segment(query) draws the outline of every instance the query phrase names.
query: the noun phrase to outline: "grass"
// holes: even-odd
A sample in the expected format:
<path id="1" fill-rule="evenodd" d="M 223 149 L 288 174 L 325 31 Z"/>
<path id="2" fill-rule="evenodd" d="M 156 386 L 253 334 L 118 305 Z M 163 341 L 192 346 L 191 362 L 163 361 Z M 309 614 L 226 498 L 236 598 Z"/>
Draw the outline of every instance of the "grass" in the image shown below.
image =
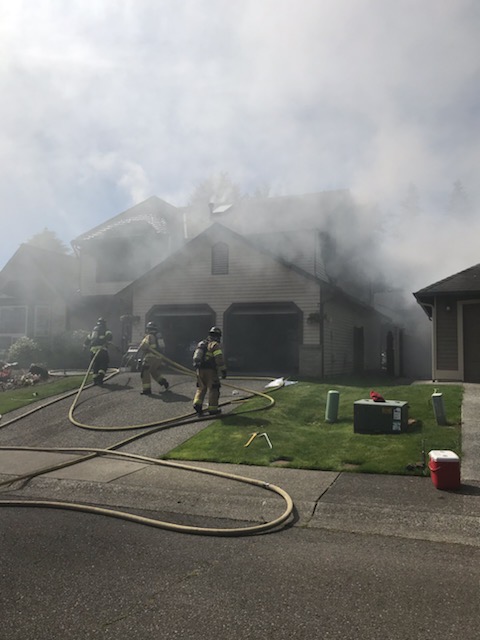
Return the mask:
<path id="1" fill-rule="evenodd" d="M 271 409 L 253 411 L 265 407 L 266 399 L 253 398 L 209 426 L 165 456 L 171 459 L 271 466 L 279 465 L 292 468 L 389 474 L 422 474 L 429 471 L 422 468 L 422 450 L 427 454 L 430 449 L 451 449 L 461 456 L 461 407 L 464 388 L 460 385 L 443 385 L 439 388 L 443 396 L 449 426 L 437 426 L 431 402 L 432 385 L 405 385 L 387 384 L 383 381 L 373 382 L 346 381 L 342 384 L 313 381 L 303 381 L 273 392 L 276 403 Z M 353 430 L 353 402 L 368 397 L 372 388 L 389 400 L 408 401 L 409 418 L 416 420 L 405 433 L 388 435 L 357 434 Z M 84 376 L 69 376 L 44 383 L 0 393 L 0 415 L 46 398 L 79 388 Z M 333 425 L 324 421 L 327 395 L 330 388 L 339 391 L 338 419 Z M 249 446 L 244 447 L 253 433 L 266 433 L 272 445 L 271 450 L 265 437 L 258 435 Z"/>
<path id="2" fill-rule="evenodd" d="M 68 376 L 63 378 L 53 380 L 46 383 L 38 383 L 33 385 L 0 392 L 0 414 L 4 414 L 19 408 L 25 407 L 34 402 L 73 390 L 79 388 L 83 380 L 84 376 Z"/>
<path id="3" fill-rule="evenodd" d="M 217 421 L 169 453 L 166 457 L 172 459 L 203 461 L 270 466 L 279 465 L 292 468 L 389 474 L 427 474 L 429 470 L 422 467 L 424 450 L 427 464 L 430 449 L 450 449 L 461 455 L 461 436 L 460 423 L 463 389 L 462 385 L 441 385 L 448 426 L 437 426 L 431 402 L 432 385 L 405 385 L 385 384 L 385 379 L 378 385 L 360 386 L 356 384 L 330 384 L 308 381 L 282 388 L 274 392 L 276 403 L 269 411 L 241 414 L 247 409 L 255 409 L 265 403 L 264 399 L 254 398 L 221 420 Z M 368 397 L 372 388 L 389 400 L 408 401 L 409 418 L 415 421 L 404 433 L 387 435 L 353 433 L 353 402 Z M 330 388 L 339 391 L 338 420 L 334 423 L 326 423 L 325 418 L 327 395 Z M 256 436 L 247 448 L 245 445 L 253 433 L 266 433 L 272 445 L 271 450 L 265 437 Z"/>

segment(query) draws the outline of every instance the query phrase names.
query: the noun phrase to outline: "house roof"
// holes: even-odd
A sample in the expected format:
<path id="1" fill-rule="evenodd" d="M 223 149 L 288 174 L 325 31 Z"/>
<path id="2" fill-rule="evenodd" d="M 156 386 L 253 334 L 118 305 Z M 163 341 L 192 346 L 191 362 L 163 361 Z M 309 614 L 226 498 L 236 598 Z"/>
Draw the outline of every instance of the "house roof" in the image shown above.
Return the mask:
<path id="1" fill-rule="evenodd" d="M 349 190 L 333 190 L 309 194 L 258 198 L 245 198 L 229 207 L 221 206 L 214 208 L 212 217 L 242 234 L 246 234 L 279 231 L 287 231 L 295 229 L 323 228 L 330 218 L 341 215 L 345 215 L 354 210 L 354 203 Z"/>
<path id="2" fill-rule="evenodd" d="M 21 295 L 31 290 L 31 282 L 41 280 L 58 294 L 63 297 L 70 295 L 74 292 L 78 284 L 77 261 L 74 256 L 48 250 L 23 242 L 0 272 L 0 289 L 3 294 L 10 297 Z M 30 277 L 25 278 L 25 272 L 29 273 Z"/>
<path id="3" fill-rule="evenodd" d="M 432 306 L 434 306 L 436 297 L 461 297 L 464 299 L 471 299 L 480 297 L 480 263 L 434 283 L 412 294 L 423 308 L 430 319 L 432 316 Z"/>
<path id="4" fill-rule="evenodd" d="M 100 237 L 107 233 L 115 234 L 123 229 L 126 225 L 148 225 L 153 228 L 156 233 L 163 234 L 168 233 L 168 228 L 173 219 L 178 216 L 178 209 L 174 206 L 161 199 L 156 196 L 152 196 L 146 200 L 111 218 L 105 222 L 79 236 L 71 241 L 74 248 L 79 246 L 85 241 Z"/>
<path id="5" fill-rule="evenodd" d="M 414 293 L 415 297 L 430 296 L 435 295 L 448 294 L 448 295 L 464 293 L 480 293 L 480 263 L 469 268 L 443 279 L 432 284 Z"/>

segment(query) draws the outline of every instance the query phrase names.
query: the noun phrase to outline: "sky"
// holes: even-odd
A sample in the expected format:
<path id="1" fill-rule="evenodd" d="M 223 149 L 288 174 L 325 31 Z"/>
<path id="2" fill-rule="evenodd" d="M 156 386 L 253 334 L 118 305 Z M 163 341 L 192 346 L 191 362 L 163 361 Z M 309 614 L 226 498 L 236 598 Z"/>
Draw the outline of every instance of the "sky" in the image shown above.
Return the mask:
<path id="1" fill-rule="evenodd" d="M 1 200 L 0 269 L 21 244 L 47 227 L 65 243 L 154 194 L 176 206 L 185 205 L 196 186 L 211 176 L 224 172 L 248 194 L 267 185 L 270 195 L 290 195 L 347 188 L 362 202 L 375 203 L 359 224 L 382 234 L 383 254 L 381 268 L 401 273 L 413 291 L 480 262 L 478 204 L 480 200 L 480 1 L 469 0 L 227 0 L 0 0 L 0 192 Z M 468 197 L 468 213 L 461 219 L 447 208 L 455 181 L 459 181 Z M 415 213 L 402 205 L 413 185 L 420 200 Z"/>

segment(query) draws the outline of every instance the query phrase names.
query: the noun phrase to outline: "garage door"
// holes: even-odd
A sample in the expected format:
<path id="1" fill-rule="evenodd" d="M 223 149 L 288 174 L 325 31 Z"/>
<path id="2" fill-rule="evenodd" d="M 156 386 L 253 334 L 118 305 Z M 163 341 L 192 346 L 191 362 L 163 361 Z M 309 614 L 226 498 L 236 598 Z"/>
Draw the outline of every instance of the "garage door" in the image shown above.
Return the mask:
<path id="1" fill-rule="evenodd" d="M 215 316 L 211 308 L 207 305 L 155 305 L 147 315 L 147 321 L 154 321 L 159 328 L 165 343 L 165 355 L 176 362 L 191 368 L 193 351 L 197 343 L 206 336 L 214 321 Z"/>
<path id="2" fill-rule="evenodd" d="M 301 343 L 302 313 L 294 303 L 265 304 L 234 304 L 227 312 L 225 318 L 225 346 L 228 368 L 233 371 L 272 375 L 289 375 L 298 373 L 299 357 L 299 347 Z"/>

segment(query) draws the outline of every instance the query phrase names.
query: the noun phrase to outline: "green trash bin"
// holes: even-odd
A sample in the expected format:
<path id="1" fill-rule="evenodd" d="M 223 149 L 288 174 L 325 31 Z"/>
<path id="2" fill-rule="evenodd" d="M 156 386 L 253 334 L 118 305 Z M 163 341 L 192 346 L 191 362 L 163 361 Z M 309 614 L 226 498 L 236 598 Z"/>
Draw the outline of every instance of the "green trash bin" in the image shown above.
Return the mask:
<path id="1" fill-rule="evenodd" d="M 339 397 L 339 392 L 335 390 L 330 390 L 327 395 L 327 399 L 325 417 L 325 421 L 329 423 L 333 423 L 337 421 L 338 417 Z"/>

